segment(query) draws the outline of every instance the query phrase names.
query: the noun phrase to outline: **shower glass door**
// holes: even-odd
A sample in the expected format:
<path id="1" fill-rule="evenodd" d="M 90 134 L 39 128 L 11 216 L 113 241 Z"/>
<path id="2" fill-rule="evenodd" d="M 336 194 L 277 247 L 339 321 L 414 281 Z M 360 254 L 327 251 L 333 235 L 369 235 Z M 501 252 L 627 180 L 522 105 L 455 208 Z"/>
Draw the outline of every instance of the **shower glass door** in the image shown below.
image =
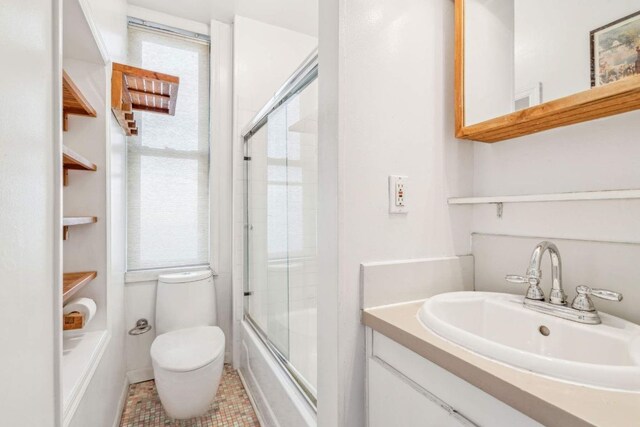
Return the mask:
<path id="1" fill-rule="evenodd" d="M 246 140 L 246 155 L 245 166 L 246 190 L 245 314 L 310 399 L 315 402 L 317 378 L 317 322 L 316 318 L 317 256 L 317 78 L 292 96 L 282 105 L 269 114 L 265 124 Z"/>

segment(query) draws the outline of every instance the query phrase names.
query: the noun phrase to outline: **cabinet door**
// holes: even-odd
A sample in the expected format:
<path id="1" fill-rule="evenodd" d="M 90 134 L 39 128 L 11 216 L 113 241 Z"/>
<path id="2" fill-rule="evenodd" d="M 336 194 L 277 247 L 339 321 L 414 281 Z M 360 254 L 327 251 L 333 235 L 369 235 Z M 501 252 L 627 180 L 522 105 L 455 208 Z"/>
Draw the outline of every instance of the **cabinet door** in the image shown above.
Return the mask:
<path id="1" fill-rule="evenodd" d="M 394 427 L 398 426 L 407 427 L 468 427 L 473 425 L 436 398 L 414 387 L 398 374 L 374 359 L 370 359 L 368 370 L 368 427 Z"/>

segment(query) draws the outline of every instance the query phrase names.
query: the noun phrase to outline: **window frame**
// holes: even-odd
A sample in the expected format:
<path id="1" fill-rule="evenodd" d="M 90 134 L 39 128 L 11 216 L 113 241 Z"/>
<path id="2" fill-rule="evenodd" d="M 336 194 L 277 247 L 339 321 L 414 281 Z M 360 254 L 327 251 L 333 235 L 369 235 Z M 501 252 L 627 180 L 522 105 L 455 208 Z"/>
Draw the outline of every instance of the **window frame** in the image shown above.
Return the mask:
<path id="1" fill-rule="evenodd" d="M 226 141 L 227 134 L 231 136 L 231 113 L 232 103 L 230 82 L 224 80 L 222 70 L 231 67 L 230 57 L 218 48 L 224 47 L 226 40 L 213 40 L 210 36 L 210 27 L 200 23 L 191 23 L 201 31 L 197 32 L 173 26 L 174 22 L 158 22 L 155 15 L 156 22 L 138 17 L 128 16 L 127 27 L 134 26 L 141 27 L 147 30 L 188 38 L 200 43 L 205 42 L 209 47 L 209 144 L 208 202 L 209 206 L 209 228 L 208 261 L 202 264 L 181 266 L 129 270 L 128 258 L 125 254 L 125 283 L 133 283 L 157 280 L 158 276 L 162 274 L 186 272 L 206 269 L 210 269 L 215 277 L 219 275 L 220 221 L 220 190 L 222 178 L 221 174 L 220 151 Z M 125 219 L 125 252 L 129 252 L 128 251 L 128 209 Z"/>

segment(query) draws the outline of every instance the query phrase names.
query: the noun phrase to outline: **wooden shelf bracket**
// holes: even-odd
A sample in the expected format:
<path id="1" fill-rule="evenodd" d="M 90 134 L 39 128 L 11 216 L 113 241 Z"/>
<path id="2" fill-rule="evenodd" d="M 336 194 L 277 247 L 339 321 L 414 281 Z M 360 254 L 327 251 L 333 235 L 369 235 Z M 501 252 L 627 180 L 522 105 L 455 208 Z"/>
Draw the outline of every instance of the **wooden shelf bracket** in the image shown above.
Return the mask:
<path id="1" fill-rule="evenodd" d="M 63 146 L 63 185 L 66 186 L 68 185 L 68 171 L 73 170 L 96 171 L 98 167 L 93 163 L 79 154 L 65 146 Z"/>
<path id="2" fill-rule="evenodd" d="M 62 83 L 63 93 L 63 130 L 68 131 L 68 115 L 79 115 L 89 117 L 96 117 L 97 115 L 96 111 L 90 104 L 71 79 L 67 73 L 63 69 L 63 79 Z"/>

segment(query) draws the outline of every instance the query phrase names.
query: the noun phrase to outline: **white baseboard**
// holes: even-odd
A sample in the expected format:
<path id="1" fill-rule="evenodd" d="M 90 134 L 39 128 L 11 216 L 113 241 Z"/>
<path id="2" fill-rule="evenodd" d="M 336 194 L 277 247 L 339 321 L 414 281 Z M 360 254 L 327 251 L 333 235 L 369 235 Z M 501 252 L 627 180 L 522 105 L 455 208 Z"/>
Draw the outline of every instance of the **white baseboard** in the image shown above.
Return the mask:
<path id="1" fill-rule="evenodd" d="M 123 386 L 120 397 L 113 423 L 113 427 L 119 427 L 123 410 L 125 406 L 128 394 L 128 390 L 130 384 L 126 376 L 125 377 L 123 382 Z"/>
<path id="2" fill-rule="evenodd" d="M 126 375 L 129 384 L 133 384 L 150 380 L 154 379 L 154 375 L 153 368 L 149 367 L 150 368 L 144 368 L 131 371 L 128 371 Z"/>

